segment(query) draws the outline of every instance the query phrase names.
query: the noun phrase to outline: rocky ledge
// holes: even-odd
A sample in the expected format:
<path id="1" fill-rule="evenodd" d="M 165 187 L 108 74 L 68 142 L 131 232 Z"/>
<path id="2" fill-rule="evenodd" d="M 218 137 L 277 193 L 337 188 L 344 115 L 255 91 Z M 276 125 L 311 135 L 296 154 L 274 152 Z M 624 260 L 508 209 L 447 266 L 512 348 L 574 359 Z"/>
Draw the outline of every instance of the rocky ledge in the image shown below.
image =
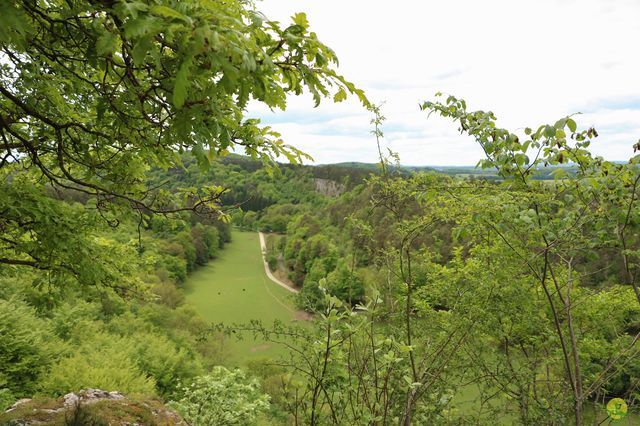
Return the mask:
<path id="1" fill-rule="evenodd" d="M 139 397 L 128 397 L 116 391 L 110 392 L 98 389 L 84 389 L 78 392 L 70 393 L 58 399 L 43 398 L 25 399 L 18 400 L 13 406 L 0 415 L 0 425 L 61 425 L 114 426 L 155 425 L 159 426 L 178 425 L 188 425 L 178 414 L 164 406 L 159 400 Z"/>

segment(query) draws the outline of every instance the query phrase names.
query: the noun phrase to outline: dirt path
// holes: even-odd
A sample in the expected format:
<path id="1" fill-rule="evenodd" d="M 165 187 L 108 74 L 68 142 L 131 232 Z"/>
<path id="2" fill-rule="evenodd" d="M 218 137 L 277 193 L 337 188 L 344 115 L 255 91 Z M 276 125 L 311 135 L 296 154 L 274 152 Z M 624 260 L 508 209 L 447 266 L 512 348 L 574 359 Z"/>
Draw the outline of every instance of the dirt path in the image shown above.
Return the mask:
<path id="1" fill-rule="evenodd" d="M 300 291 L 291 287 L 285 283 L 274 276 L 270 270 L 266 258 L 266 245 L 264 235 L 262 232 L 259 232 L 259 237 L 262 254 L 263 261 L 265 272 L 269 279 L 270 279 L 275 283 L 291 292 L 296 293 Z"/>

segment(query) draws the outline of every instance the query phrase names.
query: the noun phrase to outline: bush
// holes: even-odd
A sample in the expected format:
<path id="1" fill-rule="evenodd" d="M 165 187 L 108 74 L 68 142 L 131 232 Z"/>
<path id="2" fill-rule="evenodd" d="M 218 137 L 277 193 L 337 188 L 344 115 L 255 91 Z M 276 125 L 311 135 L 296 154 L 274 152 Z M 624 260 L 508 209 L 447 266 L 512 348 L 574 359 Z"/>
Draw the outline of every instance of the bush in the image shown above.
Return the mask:
<path id="1" fill-rule="evenodd" d="M 0 412 L 4 411 L 12 405 L 16 399 L 13 394 L 9 389 L 2 387 L 0 387 Z"/>
<path id="2" fill-rule="evenodd" d="M 308 312 L 314 312 L 323 311 L 325 308 L 325 293 L 320 287 L 320 282 L 327 274 L 324 264 L 323 259 L 316 259 L 313 263 L 308 274 L 306 276 L 301 290 L 297 296 L 297 303 L 300 308 Z"/>
<path id="3" fill-rule="evenodd" d="M 130 358 L 134 360 L 142 372 L 155 380 L 157 389 L 161 395 L 168 396 L 174 391 L 179 382 L 189 380 L 202 373 L 202 367 L 197 358 L 191 353 L 183 348 L 179 348 L 166 338 L 160 335 L 144 333 L 137 333 L 128 338 L 130 342 Z"/>
<path id="4" fill-rule="evenodd" d="M 364 284 L 357 273 L 352 272 L 346 265 L 342 264 L 327 276 L 328 289 L 331 294 L 348 303 L 354 305 L 362 302 L 365 293 Z"/>
<path id="5" fill-rule="evenodd" d="M 182 397 L 177 401 L 170 403 L 187 421 L 195 426 L 218 425 L 222 426 L 229 425 L 245 425 L 255 423 L 258 414 L 265 411 L 269 408 L 269 397 L 260 391 L 258 382 L 254 379 L 248 379 L 243 371 L 239 370 L 230 371 L 223 367 L 219 366 L 213 368 L 211 374 L 196 378 L 192 384 L 181 387 Z"/>
<path id="6" fill-rule="evenodd" d="M 267 260 L 269 268 L 272 272 L 276 270 L 277 269 L 278 261 L 277 256 L 274 254 L 272 253 L 267 256 Z"/>
<path id="7" fill-rule="evenodd" d="M 256 212 L 252 211 L 247 211 L 244 215 L 241 224 L 244 228 L 250 230 L 254 230 L 256 227 L 257 218 L 258 216 Z"/>
<path id="8" fill-rule="evenodd" d="M 93 342 L 89 341 L 77 350 L 72 356 L 64 358 L 52 367 L 41 387 L 43 392 L 47 394 L 58 396 L 85 388 L 97 388 L 109 391 L 116 391 L 127 393 L 155 395 L 155 382 L 153 378 L 147 377 L 131 358 L 129 354 L 130 349 L 123 345 L 124 341 L 116 338 L 110 345 L 105 345 L 100 342 Z M 112 335 L 100 335 L 98 340 L 114 339 Z"/>
<path id="9" fill-rule="evenodd" d="M 195 310 L 191 305 L 182 305 L 174 310 L 164 305 L 150 304 L 141 308 L 137 315 L 142 320 L 160 329 L 172 341 L 181 347 L 191 347 L 201 355 L 201 360 L 207 368 L 223 363 L 228 354 L 228 349 L 225 343 L 226 337 L 222 332 L 208 333 L 210 326 Z M 196 337 L 205 335 L 205 331 L 208 337 L 204 340 Z"/>
<path id="10" fill-rule="evenodd" d="M 205 242 L 208 248 L 208 254 L 210 259 L 217 257 L 220 249 L 220 234 L 217 228 L 210 226 L 205 226 L 204 236 Z"/>
<path id="11" fill-rule="evenodd" d="M 65 414 L 65 426 L 109 426 L 109 422 L 97 417 L 87 406 L 80 404 L 76 404 L 71 411 Z"/>
<path id="12" fill-rule="evenodd" d="M 70 303 L 64 303 L 57 307 L 52 315 L 52 325 L 54 328 L 55 334 L 61 338 L 66 340 L 70 339 L 74 331 L 79 327 L 83 327 L 85 321 L 91 321 L 97 319 L 100 314 L 101 306 L 95 303 L 90 303 L 80 300 Z"/>
<path id="13" fill-rule="evenodd" d="M 182 246 L 184 254 L 184 258 L 186 262 L 187 270 L 188 272 L 193 271 L 196 265 L 197 258 L 197 254 L 193 239 L 191 232 L 187 231 L 182 231 L 176 235 L 176 241 Z"/>
<path id="14" fill-rule="evenodd" d="M 179 290 L 174 284 L 170 283 L 162 283 L 154 286 L 152 290 L 154 295 L 158 297 L 157 302 L 165 305 L 173 309 L 174 309 L 183 304 L 185 299 L 184 292 Z"/>
<path id="15" fill-rule="evenodd" d="M 181 257 L 174 256 L 168 255 L 164 255 L 160 257 L 156 266 L 163 269 L 167 271 L 170 278 L 176 282 L 181 283 L 185 281 L 187 276 L 187 263 L 185 259 Z"/>
<path id="16" fill-rule="evenodd" d="M 0 299 L 0 386 L 5 388 L 17 397 L 30 396 L 35 392 L 41 376 L 50 370 L 50 366 L 64 349 L 61 341 L 55 336 L 53 328 L 50 323 L 36 316 L 35 311 L 19 300 L 15 299 L 8 301 Z"/>

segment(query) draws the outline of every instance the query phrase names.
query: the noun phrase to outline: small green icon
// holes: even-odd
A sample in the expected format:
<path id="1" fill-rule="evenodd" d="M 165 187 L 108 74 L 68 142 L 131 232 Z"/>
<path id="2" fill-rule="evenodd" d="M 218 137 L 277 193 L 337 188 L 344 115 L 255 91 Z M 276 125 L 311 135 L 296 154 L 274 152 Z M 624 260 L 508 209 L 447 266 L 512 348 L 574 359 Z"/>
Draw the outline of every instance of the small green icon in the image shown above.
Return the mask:
<path id="1" fill-rule="evenodd" d="M 628 408 L 627 404 L 623 399 L 619 398 L 613 398 L 608 402 L 606 407 L 609 417 L 614 420 L 618 420 L 624 418 L 627 414 Z"/>

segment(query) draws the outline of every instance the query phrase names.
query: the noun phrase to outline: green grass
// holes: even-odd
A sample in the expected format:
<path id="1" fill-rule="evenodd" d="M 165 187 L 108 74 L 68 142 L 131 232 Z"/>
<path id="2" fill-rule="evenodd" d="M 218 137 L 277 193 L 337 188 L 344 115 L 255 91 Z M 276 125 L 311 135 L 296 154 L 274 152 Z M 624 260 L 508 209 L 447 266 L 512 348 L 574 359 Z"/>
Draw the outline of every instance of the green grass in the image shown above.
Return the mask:
<path id="1" fill-rule="evenodd" d="M 292 294 L 269 280 L 264 271 L 261 252 L 257 233 L 233 231 L 232 240 L 221 252 L 220 256 L 192 274 L 185 284 L 186 298 L 206 320 L 218 324 L 246 323 L 252 320 L 260 320 L 266 324 L 272 324 L 275 319 L 290 323 L 300 316 L 295 307 Z M 285 348 L 274 344 L 254 340 L 252 336 L 245 335 L 243 340 L 238 341 L 234 338 L 227 338 L 225 342 L 230 366 L 240 365 L 252 358 L 272 357 L 285 353 Z"/>

